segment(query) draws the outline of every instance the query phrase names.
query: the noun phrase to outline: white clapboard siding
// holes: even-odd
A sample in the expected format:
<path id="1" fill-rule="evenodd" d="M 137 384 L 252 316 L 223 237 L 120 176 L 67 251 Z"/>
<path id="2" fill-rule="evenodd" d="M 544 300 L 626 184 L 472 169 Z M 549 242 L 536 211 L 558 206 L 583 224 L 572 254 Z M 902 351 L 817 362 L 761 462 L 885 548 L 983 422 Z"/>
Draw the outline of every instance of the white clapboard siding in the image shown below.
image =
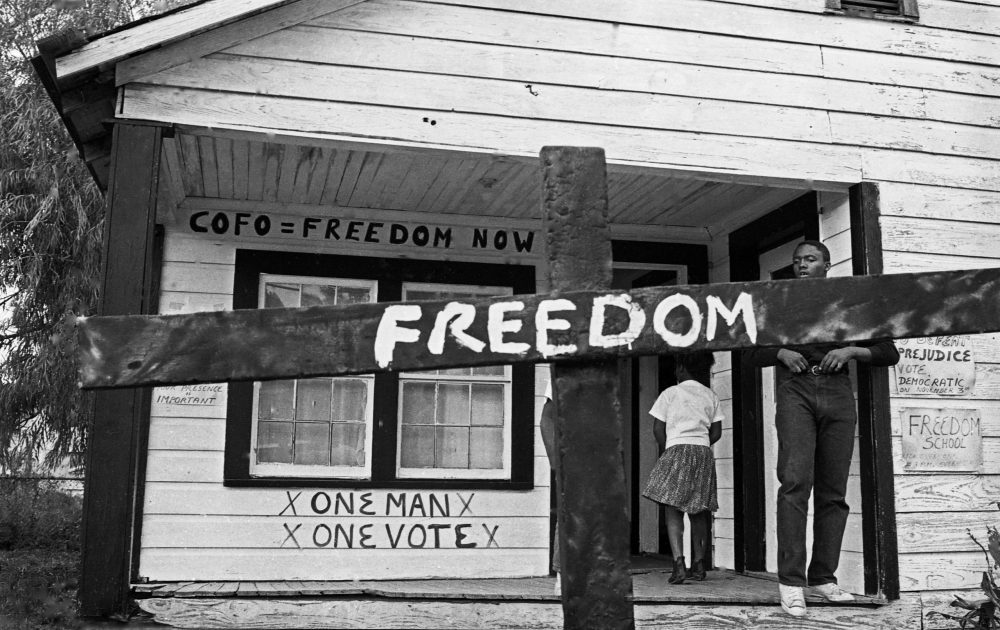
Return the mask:
<path id="1" fill-rule="evenodd" d="M 889 250 L 885 250 L 883 254 L 884 273 L 896 273 L 994 268 L 1000 266 L 1000 258 L 994 257 L 982 257 L 943 255 L 918 253 L 908 251 L 900 252 Z"/>
<path id="2" fill-rule="evenodd" d="M 222 479 L 224 452 L 216 450 L 151 450 L 147 457 L 146 481 L 163 481 L 197 483 L 219 483 Z M 548 486 L 550 473 L 547 457 L 534 457 L 534 476 L 536 488 Z"/>
<path id="3" fill-rule="evenodd" d="M 207 242 L 205 238 L 192 235 L 188 232 L 187 225 L 176 229 L 170 229 L 166 230 L 164 242 L 164 262 L 179 262 L 213 264 L 234 264 L 236 247 L 232 244 L 221 241 Z"/>
<path id="4" fill-rule="evenodd" d="M 906 591 L 975 588 L 982 583 L 982 574 L 987 568 L 985 556 L 981 550 L 974 552 L 956 552 L 908 553 L 903 546 L 899 555 L 900 589 Z"/>
<path id="5" fill-rule="evenodd" d="M 996 527 L 998 519 L 996 512 L 938 512 L 936 513 L 905 513 L 897 515 L 897 530 L 900 549 L 905 552 L 918 551 L 922 553 L 933 552 L 974 552 L 982 550 L 969 534 L 974 535 L 979 542 L 985 546 L 988 541 L 986 540 L 987 526 Z"/>
<path id="6" fill-rule="evenodd" d="M 975 190 L 966 190 L 909 184 L 884 183 L 880 185 L 880 211 L 883 217 L 893 216 L 929 219 L 941 219 L 949 221 L 966 221 L 976 223 L 988 223 L 996 221 L 1000 214 L 1000 192 Z M 1000 258 L 1000 250 L 995 253 Z"/>
<path id="7" fill-rule="evenodd" d="M 941 254 L 980 257 L 996 257 L 1000 260 L 1000 224 L 991 222 L 975 223 L 974 222 L 888 216 L 882 216 L 881 220 L 883 244 L 885 248 L 895 251 L 909 251 L 930 254 Z"/>
<path id="8" fill-rule="evenodd" d="M 938 120 L 984 126 L 1000 124 L 1000 112 L 995 112 L 989 97 L 891 85 L 882 85 L 804 75 L 778 74 L 761 71 L 558 51 L 544 51 L 507 47 L 503 44 L 447 40 L 307 26 L 300 26 L 258 38 L 225 50 L 233 55 L 292 60 L 310 64 L 333 64 L 344 67 L 363 67 L 516 81 L 529 84 L 570 85 L 608 90 L 684 96 L 815 109 L 834 109 L 846 112 Z M 371 55 L 369 51 L 378 48 L 379 55 Z"/>
<path id="9" fill-rule="evenodd" d="M 989 63 L 996 60 L 987 50 L 992 43 L 991 37 L 978 34 L 913 28 L 906 24 L 883 23 L 873 20 L 858 20 L 851 17 L 830 15 L 823 16 L 823 29 L 814 29 L 818 22 L 815 15 L 787 12 L 775 20 L 775 12 L 769 8 L 702 0 L 672 0 L 668 3 L 652 0 L 633 0 L 627 3 L 614 0 L 593 0 L 586 2 L 571 0 L 547 0 L 543 3 L 532 0 L 434 0 L 439 3 L 481 7 L 538 14 L 553 15 L 589 20 L 601 20 L 624 25 L 651 26 L 689 31 L 711 32 L 748 38 L 821 45 L 825 47 L 847 48 L 892 54 L 915 54 L 934 58 L 960 60 L 975 63 Z"/>
<path id="10" fill-rule="evenodd" d="M 371 555 L 421 548 L 460 551 L 461 535 L 468 534 L 467 543 L 475 543 L 477 547 L 507 549 L 548 547 L 549 516 L 512 517 L 508 516 L 475 517 L 470 515 L 445 517 L 353 516 L 226 516 L 207 514 L 177 516 L 149 515 L 143 519 L 143 544 L 149 548 L 173 548 L 178 540 L 184 540 L 186 548 L 227 549 L 294 550 L 300 549 L 363 550 L 369 545 Z M 296 532 L 294 539 L 289 537 L 288 528 Z M 370 539 L 362 542 L 361 537 L 371 535 Z M 494 535 L 491 541 L 487 533 Z"/>
<path id="11" fill-rule="evenodd" d="M 454 516 L 481 518 L 494 517 L 536 517 L 542 515 L 547 518 L 549 506 L 549 491 L 541 488 L 524 492 L 508 492 L 481 490 L 445 490 L 318 488 L 245 488 L 225 487 L 220 484 L 188 484 L 172 482 L 151 482 L 146 485 L 144 514 L 152 515 L 307 516 L 317 514 L 312 507 L 314 501 L 321 511 L 329 498 L 332 505 L 326 514 L 347 510 L 352 505 L 357 512 L 369 501 L 383 514 L 406 494 L 407 505 L 412 506 L 414 493 L 422 493 L 425 506 L 430 504 L 429 494 L 434 494 L 438 506 L 443 506 Z"/>
<path id="12" fill-rule="evenodd" d="M 743 36 L 739 20 L 719 19 L 718 10 L 705 16 L 687 30 L 661 28 L 619 23 L 604 16 L 586 20 L 495 10 L 389 0 L 374 0 L 309 21 L 310 25 L 490 43 L 500 36 L 513 46 L 739 68 L 941 89 L 968 93 L 997 94 L 1000 89 L 994 82 L 999 72 L 989 64 L 989 52 L 968 44 L 989 39 L 978 35 L 955 34 L 953 62 L 940 57 L 925 57 L 921 44 L 887 41 L 889 49 L 877 51 L 821 46 L 815 43 L 815 37 L 841 24 L 850 32 L 859 22 L 826 16 L 801 16 L 807 26 L 798 33 L 786 32 L 781 40 Z M 680 22 L 686 18 L 672 3 L 658 3 L 667 21 Z M 604 3 L 563 1 L 566 11 L 581 10 Z M 760 17 L 781 29 L 788 15 L 776 20 L 773 11 L 760 11 Z M 952 34 L 943 33 L 934 38 L 947 48 L 952 46 Z M 868 40 L 866 46 L 883 46 L 881 34 Z M 861 22 L 864 28 L 883 29 L 885 24 Z M 614 3 L 628 10 L 639 3 Z M 692 0 L 707 9 L 716 3 Z M 550 3 L 535 3 L 544 8 Z"/>
<path id="13" fill-rule="evenodd" d="M 1000 495 L 1000 475 L 952 474 L 937 474 L 935 475 L 900 475 L 896 477 L 895 486 L 896 509 L 898 513 L 913 512 L 961 512 L 983 511 L 995 513 L 998 508 L 997 502 Z"/>
<path id="14" fill-rule="evenodd" d="M 162 417 L 150 417 L 149 444 L 159 450 L 172 450 L 181 451 L 215 449 L 224 449 L 226 424 L 224 419 L 196 417 L 180 417 L 187 409 L 174 404 L 170 410 L 172 416 Z"/>
<path id="15" fill-rule="evenodd" d="M 203 294 L 226 294 L 232 292 L 235 269 L 234 265 L 228 264 L 213 264 L 173 261 L 175 262 L 164 262 L 161 273 L 161 290 L 169 292 L 183 292 Z"/>
<path id="16" fill-rule="evenodd" d="M 391 137 L 435 147 L 446 145 L 534 158 L 540 144 L 587 146 L 604 146 L 609 163 L 668 166 L 679 169 L 726 171 L 729 177 L 750 173 L 779 182 L 794 179 L 810 179 L 816 184 L 861 180 L 860 155 L 855 147 L 705 134 L 692 134 L 678 131 L 641 129 L 594 124 L 559 122 L 489 116 L 445 111 L 433 113 L 432 119 L 424 110 L 273 97 L 265 99 L 252 95 L 146 85 L 125 86 L 123 117 L 173 121 L 179 124 L 210 127 L 219 126 L 248 127 L 308 132 L 316 128 L 315 120 L 334 121 L 325 132 L 378 137 Z M 952 173 L 963 180 L 985 177 L 970 159 L 956 157 L 957 165 L 972 170 Z M 901 167 L 897 165 L 882 173 L 887 180 L 898 176 Z M 951 176 L 945 171 L 940 179 Z M 423 122 L 427 117 L 436 123 Z"/>
<path id="17" fill-rule="evenodd" d="M 457 550 L 425 549 L 398 549 L 375 555 L 370 549 L 347 550 L 322 549 L 302 550 L 289 550 L 285 553 L 277 553 L 273 550 L 214 549 L 141 549 L 139 574 L 150 581 L 321 580 L 359 580 L 380 579 L 524 577 L 546 575 L 548 571 L 547 550 L 534 548 L 488 549 L 478 548 Z"/>
<path id="18" fill-rule="evenodd" d="M 1000 22 L 1000 5 L 994 0 L 982 0 L 971 2 L 963 0 L 918 0 L 919 18 L 916 24 L 922 29 L 931 28 L 994 35 Z M 724 0 L 731 3 L 813 13 L 823 13 L 826 9 L 826 0 Z"/>
<path id="19" fill-rule="evenodd" d="M 221 55 L 195 61 L 148 78 L 150 83 L 200 89 L 214 89 L 234 92 L 259 93 L 320 100 L 334 94 L 337 101 L 415 108 L 437 111 L 451 111 L 600 124 L 611 121 L 609 113 L 637 128 L 686 130 L 753 136 L 755 130 L 767 129 L 782 138 L 818 142 L 831 142 L 830 131 L 826 113 L 822 110 L 771 106 L 659 94 L 643 94 L 545 84 L 526 85 L 523 81 L 507 81 L 311 64 L 296 62 Z M 979 127 L 957 126 L 996 154 L 996 147 Z M 837 122 L 845 126 L 865 120 L 863 116 L 857 121 L 849 118 Z M 947 148 L 939 142 L 929 148 Z"/>

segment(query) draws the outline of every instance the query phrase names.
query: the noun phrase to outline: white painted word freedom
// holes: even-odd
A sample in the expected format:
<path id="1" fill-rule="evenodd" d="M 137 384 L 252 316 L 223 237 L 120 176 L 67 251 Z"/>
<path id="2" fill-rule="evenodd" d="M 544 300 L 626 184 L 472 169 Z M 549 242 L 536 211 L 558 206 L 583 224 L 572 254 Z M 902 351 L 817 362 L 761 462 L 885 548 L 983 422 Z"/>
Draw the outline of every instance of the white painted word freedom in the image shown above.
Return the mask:
<path id="1" fill-rule="evenodd" d="M 757 327 L 751 295 L 742 291 L 730 308 L 717 296 L 706 296 L 704 306 L 688 295 L 672 294 L 657 303 L 650 319 L 641 305 L 635 304 L 628 293 L 594 296 L 589 306 L 589 347 L 594 348 L 608 348 L 631 345 L 642 335 L 650 320 L 653 330 L 670 347 L 687 348 L 698 342 L 704 324 L 705 340 L 715 339 L 720 318 L 731 328 L 741 317 L 750 343 L 756 343 Z M 375 359 L 380 368 L 387 368 L 392 362 L 397 345 L 424 343 L 431 354 L 443 355 L 447 334 L 459 345 L 478 353 L 488 350 L 496 354 L 523 355 L 532 350 L 532 344 L 511 340 L 507 337 L 522 332 L 526 320 L 517 316 L 525 310 L 525 303 L 515 299 L 491 303 L 486 311 L 487 340 L 477 338 L 468 333 L 477 316 L 477 309 L 473 304 L 459 301 L 448 302 L 433 315 L 435 323 L 426 339 L 421 339 L 421 330 L 404 325 L 425 319 L 424 307 L 418 304 L 400 304 L 387 306 L 378 325 L 374 346 Z M 538 303 L 534 318 L 535 340 L 534 349 L 545 358 L 575 354 L 579 352 L 578 345 L 569 343 L 559 344 L 550 341 L 550 332 L 571 331 L 571 322 L 560 315 L 578 310 L 577 304 L 567 298 L 544 299 Z M 628 325 L 622 331 L 610 332 L 605 330 L 609 309 L 621 309 L 627 316 Z M 676 308 L 687 311 L 690 324 L 686 331 L 668 330 L 667 319 Z"/>

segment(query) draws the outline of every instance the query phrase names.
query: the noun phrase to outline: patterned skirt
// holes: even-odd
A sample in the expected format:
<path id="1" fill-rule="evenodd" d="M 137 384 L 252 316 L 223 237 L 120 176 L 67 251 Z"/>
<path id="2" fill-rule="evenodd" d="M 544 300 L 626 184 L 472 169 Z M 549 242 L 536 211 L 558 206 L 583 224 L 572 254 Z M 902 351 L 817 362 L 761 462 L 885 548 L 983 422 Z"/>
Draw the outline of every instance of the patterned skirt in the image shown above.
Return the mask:
<path id="1" fill-rule="evenodd" d="M 718 508 L 717 491 L 717 480 L 713 453 L 710 447 L 698 445 L 682 444 L 667 448 L 653 467 L 643 495 L 657 502 L 674 507 L 688 514 L 710 511 L 715 512 Z"/>

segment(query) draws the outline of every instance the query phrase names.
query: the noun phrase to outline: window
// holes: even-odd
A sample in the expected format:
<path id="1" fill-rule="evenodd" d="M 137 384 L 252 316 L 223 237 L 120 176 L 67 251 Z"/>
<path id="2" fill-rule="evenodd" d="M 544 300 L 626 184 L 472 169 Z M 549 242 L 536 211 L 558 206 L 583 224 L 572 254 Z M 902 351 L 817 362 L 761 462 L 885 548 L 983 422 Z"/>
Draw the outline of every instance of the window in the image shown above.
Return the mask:
<path id="1" fill-rule="evenodd" d="M 533 482 L 533 365 L 510 365 L 340 377 L 294 379 L 230 384 L 227 417 L 225 478 L 227 485 L 393 487 L 480 487 L 529 488 Z M 507 265 L 420 261 L 238 250 L 234 290 L 234 308 L 271 308 L 503 295 L 534 291 L 534 268 Z"/>
<path id="2" fill-rule="evenodd" d="M 252 420 L 253 424 L 250 463 L 251 475 L 271 475 L 370 478 L 373 376 L 302 379 L 259 382 L 254 384 Z M 262 308 L 298 307 L 376 302 L 376 285 L 375 281 L 260 274 L 257 305 Z"/>
<path id="3" fill-rule="evenodd" d="M 465 477 L 470 478 L 503 478 L 509 474 L 509 450 L 511 366 L 486 366 L 484 367 L 448 369 L 399 374 L 399 423 L 397 476 L 419 478 Z M 462 285 L 424 285 L 406 282 L 403 286 L 403 299 L 409 301 L 511 294 L 511 290 L 498 287 L 473 287 Z"/>
<path id="4" fill-rule="evenodd" d="M 826 9 L 850 15 L 857 15 L 866 17 L 897 16 L 916 20 L 919 16 L 917 6 L 917 0 L 826 0 Z"/>

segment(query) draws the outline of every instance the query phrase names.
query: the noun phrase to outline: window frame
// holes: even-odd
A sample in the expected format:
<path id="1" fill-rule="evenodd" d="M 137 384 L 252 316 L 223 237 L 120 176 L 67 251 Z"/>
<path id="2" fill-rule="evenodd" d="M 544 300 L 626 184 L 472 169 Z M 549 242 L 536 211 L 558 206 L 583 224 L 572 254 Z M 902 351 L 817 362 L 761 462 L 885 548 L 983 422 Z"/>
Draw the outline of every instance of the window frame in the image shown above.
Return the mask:
<path id="1" fill-rule="evenodd" d="M 301 477 L 348 478 L 364 479 L 370 476 L 372 456 L 374 379 L 373 375 L 362 374 L 345 378 L 368 382 L 365 409 L 366 424 L 365 428 L 366 460 L 363 467 L 329 466 L 271 462 L 258 462 L 256 457 L 250 457 L 250 475 L 254 477 Z M 378 301 L 378 284 L 376 280 L 368 279 L 342 278 L 261 273 L 258 276 L 258 307 L 263 308 L 264 296 L 263 291 L 266 284 L 304 284 L 304 280 L 315 277 L 315 284 L 331 286 L 369 289 L 374 302 Z M 250 453 L 256 455 L 259 432 L 259 393 L 261 381 L 254 381 L 253 386 L 250 438 L 251 438 Z M 308 379 L 281 379 L 295 382 L 293 393 L 293 401 L 297 399 L 299 381 Z M 299 421 L 292 419 L 293 433 Z"/>
<path id="2" fill-rule="evenodd" d="M 511 406 L 513 391 L 512 365 L 505 365 L 502 380 L 510 383 L 510 387 L 504 387 L 504 415 L 511 420 L 503 424 L 504 449 L 501 469 L 415 468 L 403 468 L 402 463 L 402 454 L 397 452 L 395 477 L 405 479 L 446 479 L 464 473 L 466 479 L 503 479 L 510 475 L 511 465 L 511 432 L 513 421 Z M 479 381 L 485 383 L 496 383 L 498 378 L 469 375 L 452 375 L 418 371 L 400 372 L 398 393 L 399 399 L 397 410 L 402 408 L 402 395 L 404 383 L 424 381 L 437 383 L 451 381 Z M 511 287 L 499 287 L 495 285 L 465 285 L 413 282 L 402 282 L 403 299 L 408 289 L 447 291 L 454 289 L 465 289 L 479 297 L 498 295 L 512 295 Z M 403 423 L 399 422 L 397 426 L 397 445 L 402 443 Z"/>
<path id="3" fill-rule="evenodd" d="M 417 488 L 526 490 L 534 488 L 534 366 L 530 364 L 511 365 L 510 476 L 504 479 L 462 478 L 401 478 L 396 474 L 397 459 L 398 409 L 400 381 L 396 372 L 376 375 L 373 390 L 371 479 L 338 478 L 319 476 L 260 476 L 251 474 L 254 381 L 231 382 L 228 387 L 223 485 L 237 487 Z M 438 261 L 244 249 L 237 249 L 234 276 L 233 309 L 258 308 L 260 275 L 378 280 L 376 295 L 379 302 L 401 301 L 403 282 L 433 284 L 509 287 L 514 295 L 535 293 L 535 271 L 534 265 Z"/>
<path id="4" fill-rule="evenodd" d="M 918 0 L 898 0 L 898 13 L 881 13 L 874 11 L 867 11 L 852 7 L 844 7 L 841 0 L 826 0 L 826 12 L 841 15 L 893 21 L 899 21 L 911 23 L 919 21 Z"/>

